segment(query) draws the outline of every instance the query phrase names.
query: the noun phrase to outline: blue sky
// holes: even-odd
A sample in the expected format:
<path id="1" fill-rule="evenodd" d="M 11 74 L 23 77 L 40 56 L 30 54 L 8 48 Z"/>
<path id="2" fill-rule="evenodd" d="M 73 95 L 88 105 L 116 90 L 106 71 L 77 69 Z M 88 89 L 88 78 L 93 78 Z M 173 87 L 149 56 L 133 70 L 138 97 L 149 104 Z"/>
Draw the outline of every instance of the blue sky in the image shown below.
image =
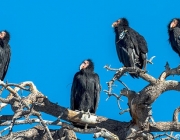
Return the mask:
<path id="1" fill-rule="evenodd" d="M 19 83 L 25 81 L 33 81 L 37 87 L 39 91 L 48 96 L 51 101 L 56 102 L 65 107 L 69 107 L 70 90 L 74 74 L 78 71 L 79 65 L 84 59 L 91 58 L 95 64 L 95 72 L 99 74 L 101 85 L 103 90 L 107 88 L 106 82 L 110 80 L 114 74 L 113 72 L 108 72 L 102 67 L 107 64 L 112 66 L 110 67 L 118 68 L 122 66 L 118 59 L 116 52 L 114 40 L 114 33 L 111 24 L 120 17 L 125 17 L 129 20 L 130 26 L 144 36 L 148 44 L 149 52 L 148 57 L 156 56 L 153 65 L 148 65 L 148 73 L 157 78 L 162 73 L 167 60 L 172 68 L 178 66 L 180 62 L 178 55 L 173 52 L 168 42 L 167 25 L 172 18 L 179 17 L 179 8 L 180 0 L 167 1 L 159 0 L 143 1 L 125 0 L 127 1 L 115 0 L 85 0 L 69 0 L 65 1 L 61 0 L 48 1 L 39 0 L 37 1 L 33 0 L 29 1 L 21 0 L 16 1 L 12 0 L 1 1 L 1 17 L 0 30 L 8 30 L 11 34 L 11 38 L 10 42 L 12 54 L 11 60 L 8 72 L 5 78 L 8 82 L 15 83 Z M 153 116 L 155 121 L 171 121 L 173 110 L 179 106 L 178 101 L 180 96 L 178 92 L 171 91 L 165 93 L 157 99 L 153 106 Z M 101 93 L 99 106 L 97 111 L 97 115 L 104 116 L 121 121 L 127 121 L 131 120 L 128 112 L 120 116 L 118 107 L 115 98 L 113 97 L 106 101 L 107 95 L 102 91 Z M 139 79 L 133 79 L 129 76 L 125 76 L 121 80 L 127 84 L 129 88 L 138 92 L 149 83 Z M 124 87 L 118 83 L 113 91 L 117 93 Z M 127 99 L 123 98 L 124 102 L 120 102 L 123 109 L 127 108 Z M 178 76 L 168 78 L 170 79 L 179 80 Z M 82 135 L 77 135 L 81 140 L 86 138 Z M 44 118 L 51 119 L 50 116 L 43 115 Z M 93 139 L 91 134 L 86 139 Z M 2 114 L 8 113 L 3 109 Z"/>

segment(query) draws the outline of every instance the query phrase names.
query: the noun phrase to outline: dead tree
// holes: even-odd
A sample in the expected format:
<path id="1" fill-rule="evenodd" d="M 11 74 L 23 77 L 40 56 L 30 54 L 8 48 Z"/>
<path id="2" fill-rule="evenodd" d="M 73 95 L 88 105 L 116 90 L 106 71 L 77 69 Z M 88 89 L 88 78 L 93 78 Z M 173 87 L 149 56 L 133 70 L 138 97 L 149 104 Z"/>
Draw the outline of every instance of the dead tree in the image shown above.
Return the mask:
<path id="1" fill-rule="evenodd" d="M 122 122 L 118 120 L 110 119 L 102 116 L 98 116 L 84 112 L 79 112 L 70 110 L 50 101 L 49 101 L 48 97 L 39 91 L 33 83 L 29 81 L 18 84 L 5 83 L 2 81 L 0 82 L 2 94 L 4 94 L 5 89 L 10 92 L 6 98 L 0 98 L 1 104 L 1 108 L 6 109 L 6 105 L 10 105 L 14 113 L 11 115 L 5 115 L 1 114 L 0 119 L 0 126 L 7 126 L 0 130 L 1 140 L 62 140 L 77 140 L 76 133 L 77 132 L 85 134 L 90 133 L 94 134 L 94 138 L 102 137 L 108 140 L 153 140 L 163 135 L 167 137 L 167 139 L 178 139 L 172 134 L 162 133 L 161 135 L 155 136 L 151 133 L 154 132 L 173 131 L 180 132 L 180 124 L 178 121 L 178 115 L 180 108 L 175 109 L 172 122 L 154 122 L 153 117 L 152 110 L 151 106 L 156 99 L 165 91 L 173 90 L 180 91 L 180 85 L 178 81 L 170 80 L 166 80 L 167 77 L 171 75 L 180 75 L 180 66 L 176 67 L 178 68 L 171 69 L 167 63 L 165 70 L 158 79 L 155 78 L 144 71 L 140 69 L 131 68 L 125 67 L 118 69 L 113 69 L 106 66 L 107 69 L 116 71 L 115 75 L 108 83 L 108 89 L 105 91 L 109 97 L 114 95 L 119 101 L 123 95 L 128 98 L 128 103 L 129 109 L 123 111 L 129 111 L 132 118 L 131 122 Z M 122 89 L 119 95 L 112 93 L 112 86 L 115 81 L 120 81 L 120 79 L 126 72 L 131 73 L 137 73 L 139 77 L 150 83 L 137 93 L 127 88 Z M 14 132 L 13 129 L 14 125 L 28 124 L 29 123 L 37 125 L 30 129 L 18 132 Z M 41 117 L 41 112 L 51 115 L 58 118 L 55 120 L 44 120 L 42 116 Z M 25 97 L 20 94 L 20 90 L 28 91 L 28 95 Z M 54 125 L 59 126 L 59 129 L 53 130 L 48 127 L 50 125 Z M 6 131 L 9 134 L 2 134 Z M 60 120 L 64 120 L 63 122 Z M 84 127 L 88 125 L 88 127 Z"/>

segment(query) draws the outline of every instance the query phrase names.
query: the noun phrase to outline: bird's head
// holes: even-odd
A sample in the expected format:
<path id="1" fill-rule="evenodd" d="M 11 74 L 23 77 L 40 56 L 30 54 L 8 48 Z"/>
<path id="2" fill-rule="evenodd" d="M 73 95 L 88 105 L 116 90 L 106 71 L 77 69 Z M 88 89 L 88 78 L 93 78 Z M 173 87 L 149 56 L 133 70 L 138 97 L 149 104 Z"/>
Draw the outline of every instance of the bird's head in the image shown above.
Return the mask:
<path id="1" fill-rule="evenodd" d="M 80 70 L 85 70 L 94 71 L 94 64 L 91 59 L 86 59 L 88 60 L 84 60 L 80 65 Z"/>
<path id="2" fill-rule="evenodd" d="M 180 27 L 180 19 L 179 18 L 175 18 L 173 19 L 172 19 L 168 25 L 168 29 L 171 29 L 176 27 Z"/>
<path id="3" fill-rule="evenodd" d="M 117 20 L 118 21 L 113 22 L 112 27 L 114 28 L 120 26 L 129 26 L 129 23 L 127 19 L 125 18 L 121 18 Z"/>
<path id="4" fill-rule="evenodd" d="M 0 32 L 0 39 L 3 40 L 3 41 L 6 45 L 9 41 L 10 39 L 10 33 L 6 30 L 4 30 Z"/>

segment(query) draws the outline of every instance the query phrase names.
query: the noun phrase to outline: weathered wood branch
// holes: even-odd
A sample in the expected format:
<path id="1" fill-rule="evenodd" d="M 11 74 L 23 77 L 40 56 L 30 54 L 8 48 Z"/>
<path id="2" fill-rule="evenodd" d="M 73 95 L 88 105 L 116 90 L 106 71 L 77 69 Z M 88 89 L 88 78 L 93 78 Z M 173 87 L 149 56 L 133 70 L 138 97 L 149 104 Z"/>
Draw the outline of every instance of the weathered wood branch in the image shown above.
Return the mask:
<path id="1" fill-rule="evenodd" d="M 179 107 L 175 109 L 173 116 L 173 122 L 178 123 L 178 116 L 180 111 L 180 107 Z"/>
<path id="2" fill-rule="evenodd" d="M 123 128 L 128 128 L 128 127 L 130 124 L 130 122 L 119 122 L 115 120 L 109 119 L 101 116 L 89 115 L 91 116 L 84 114 L 84 115 L 80 112 L 73 111 L 66 108 L 60 106 L 51 102 L 47 99 L 44 99 L 44 106 L 35 106 L 35 108 L 34 109 L 38 111 L 44 112 L 48 114 L 50 114 L 56 117 L 58 117 L 60 112 L 63 112 L 63 114 L 61 118 L 62 119 L 66 121 L 79 123 L 85 126 L 85 124 L 88 124 L 88 126 L 95 127 L 104 128 L 118 136 L 122 135 L 125 136 L 124 133 L 125 132 Z M 47 107 L 48 105 L 48 109 Z M 54 111 L 55 110 L 57 111 Z M 117 131 L 114 131 L 115 130 Z"/>
<path id="3" fill-rule="evenodd" d="M 124 74 L 128 72 L 129 73 L 137 73 L 139 76 L 140 77 L 146 81 L 152 84 L 156 84 L 156 78 L 155 78 L 152 76 L 148 74 L 143 70 L 138 68 L 128 67 L 124 67 L 117 69 L 111 68 L 107 66 L 103 67 L 109 70 L 114 69 L 112 70 L 117 70 L 116 73 L 113 78 L 112 81 L 114 81 L 121 78 Z"/>
<path id="4" fill-rule="evenodd" d="M 15 139 L 28 140 L 26 139 L 37 140 L 49 140 L 49 137 L 47 133 L 46 132 L 45 128 L 42 126 L 35 126 L 35 127 L 28 130 L 23 131 L 14 133 L 12 133 L 12 137 Z M 57 140 L 62 138 L 65 137 L 64 133 L 69 133 L 67 138 L 66 140 L 77 140 L 75 133 L 72 131 L 68 131 L 64 132 L 64 130 L 54 130 L 50 129 L 50 132 L 52 136 L 53 140 Z M 2 140 L 7 140 L 9 139 L 9 135 L 7 135 L 0 138 Z"/>
<path id="5" fill-rule="evenodd" d="M 102 117 L 96 116 L 101 120 L 95 124 L 90 124 L 90 126 L 96 126 L 102 128 L 104 128 L 111 132 L 112 132 L 118 136 L 119 136 L 119 139 L 123 139 L 125 135 L 121 134 L 124 132 L 129 129 L 130 129 L 133 124 L 130 123 L 132 122 L 122 122 L 115 120 L 109 119 Z M 58 117 L 58 112 L 64 110 L 63 114 L 62 119 L 71 122 L 78 122 L 84 124 L 86 123 L 83 120 L 82 122 L 79 114 L 78 116 L 79 112 L 73 111 L 57 105 L 58 104 L 51 103 L 53 102 L 48 101 L 48 107 L 50 107 L 48 110 L 46 106 L 47 100 L 44 107 L 39 107 L 37 106 L 36 110 L 46 112 L 44 113 L 50 114 L 54 116 Z M 153 123 L 150 123 L 149 132 L 161 132 L 162 130 L 167 131 L 180 131 L 180 124 L 173 125 L 175 124 L 172 122 L 156 122 L 156 123 L 155 127 Z M 52 106 L 57 106 L 54 108 L 58 111 L 54 112 L 51 112 L 54 107 Z M 76 119 L 74 119 L 75 117 L 76 115 Z"/>
<path id="6" fill-rule="evenodd" d="M 137 68 L 131 68 L 123 67 L 119 69 L 113 69 L 109 67 L 105 67 L 109 70 L 116 70 L 116 72 L 113 78 L 107 83 L 108 85 L 108 90 L 104 92 L 108 93 L 108 97 L 110 95 L 112 95 L 112 87 L 115 81 L 116 81 L 123 76 L 125 72 L 132 73 L 136 73 L 141 78 L 150 83 L 140 91 L 137 93 L 133 91 L 126 88 L 126 89 L 121 90 L 120 95 L 125 96 L 128 98 L 128 102 L 130 114 L 132 118 L 132 122 L 137 126 L 136 130 L 137 132 L 133 138 L 137 138 L 141 131 L 144 133 L 145 132 L 150 132 L 155 130 L 160 131 L 165 131 L 163 130 L 172 131 L 179 131 L 179 125 L 177 121 L 179 110 L 176 110 L 176 113 L 174 113 L 174 120 L 173 125 L 171 121 L 171 123 L 159 123 L 155 123 L 153 118 L 152 115 L 152 111 L 151 104 L 162 94 L 166 91 L 173 90 L 180 91 L 180 82 L 172 80 L 165 81 L 166 78 L 171 75 L 180 75 L 180 66 L 176 67 L 178 68 L 171 69 L 167 63 L 166 68 L 166 69 L 161 75 L 158 79 L 156 79 L 150 75 L 144 72 L 144 71 Z M 174 126 L 174 122 L 176 122 L 176 126 Z M 168 128 L 163 128 L 166 127 Z"/>
<path id="7" fill-rule="evenodd" d="M 88 123 L 90 127 L 97 127 L 106 129 L 110 132 L 114 132 L 112 131 L 116 130 L 118 131 L 115 131 L 115 135 L 120 135 L 124 137 L 125 137 L 125 129 L 122 129 L 128 127 L 130 123 L 122 122 L 118 122 L 114 120 L 108 119 L 104 117 L 92 115 L 90 116 L 89 120 L 83 119 L 88 117 L 81 117 L 85 114 L 83 114 L 80 112 L 73 111 L 66 108 L 60 106 L 51 102 L 46 98 L 42 98 L 44 99 L 39 101 L 41 102 L 38 102 L 43 104 L 39 105 L 35 105 L 34 109 L 37 111 L 45 112 L 46 113 L 54 116 L 57 117 L 61 114 L 59 113 L 63 113 L 61 119 L 71 122 L 78 122 L 85 125 L 86 124 Z M 12 119 L 12 116 L 4 116 L 6 117 L 1 116 L 1 121 L 3 121 L 3 123 L 6 119 L 8 120 Z M 91 120 L 92 117 L 92 122 Z M 84 115 L 86 116 L 86 114 Z"/>
<path id="8" fill-rule="evenodd" d="M 12 117 L 8 116 L 8 119 L 12 119 L 10 125 L 10 139 L 12 138 L 12 134 L 11 131 L 13 126 L 18 118 L 20 118 L 25 115 L 33 115 L 37 116 L 43 125 L 51 140 L 52 138 L 50 132 L 46 125 L 41 117 L 40 113 L 37 113 L 41 111 L 42 112 L 48 113 L 57 117 L 61 115 L 63 112 L 63 115 L 61 117 L 70 122 L 74 122 L 79 123 L 82 125 L 89 124 L 93 126 L 91 127 L 96 127 L 92 125 L 104 121 L 108 119 L 102 117 L 98 117 L 94 115 L 90 115 L 82 112 L 77 112 L 69 110 L 65 108 L 60 108 L 59 112 L 58 110 L 59 106 L 58 108 L 57 104 L 53 104 L 41 93 L 36 89 L 35 85 L 31 82 L 24 82 L 22 83 L 14 89 L 13 90 L 10 86 L 8 89 L 10 92 L 10 97 L 9 95 L 7 99 L 1 99 L 2 103 L 3 101 L 11 105 L 13 110 L 15 113 Z M 26 86 L 29 86 L 30 91 L 31 91 L 27 97 L 23 98 L 19 96 L 18 91 L 21 87 L 22 88 Z M 102 129 L 98 129 L 98 134 L 100 131 L 104 132 L 100 135 L 103 137 L 116 137 L 113 139 L 117 139 L 118 137 L 114 134 L 104 128 L 100 128 Z M 29 110 L 22 110 L 26 107 Z M 4 84 L 2 85 L 7 87 L 7 85 Z M 52 113 L 54 112 L 59 114 L 58 115 L 56 114 Z M 2 117 L 1 117 L 1 119 L 6 119 Z M 5 120 L 1 120 L 2 123 Z M 15 93 L 16 94 L 12 94 L 11 92 Z M 113 134 L 112 136 L 108 134 Z M 53 112 L 49 112 L 49 111 L 53 111 Z M 106 130 L 106 134 L 105 132 L 104 130 Z M 28 106 L 31 105 L 31 107 Z"/>
<path id="9" fill-rule="evenodd" d="M 169 132 L 171 133 L 169 135 L 166 131 L 166 133 L 156 135 L 156 136 L 153 137 L 155 138 L 159 138 L 163 136 L 167 136 L 165 138 L 161 138 L 161 140 L 179 140 L 179 138 L 175 136 L 173 136 L 173 132 Z"/>
<path id="10" fill-rule="evenodd" d="M 180 123 L 170 122 L 156 122 L 156 125 L 152 125 L 154 124 L 150 123 L 150 130 L 148 131 L 155 132 L 160 132 L 167 131 L 165 132 L 169 131 L 173 131 L 180 132 Z"/>
<path id="11" fill-rule="evenodd" d="M 167 77 L 172 75 L 172 76 L 176 75 L 180 75 L 180 64 L 178 67 L 174 68 L 171 69 L 168 63 L 166 63 L 165 67 L 167 69 L 163 72 L 162 73 L 159 78 L 159 80 L 164 81 Z"/>
<path id="12" fill-rule="evenodd" d="M 44 104 L 44 106 L 36 106 L 37 111 L 42 111 L 48 114 L 50 114 L 54 116 L 58 117 L 59 113 L 58 112 L 63 110 L 63 114 L 61 119 L 71 122 L 78 122 L 84 124 L 85 124 L 85 122 L 81 122 L 81 118 L 78 117 L 80 112 L 73 111 L 66 108 L 60 106 L 49 101 L 48 100 L 47 98 L 43 99 L 46 100 Z M 99 117 L 99 116 L 96 118 L 100 118 L 101 122 L 97 122 L 97 124 L 90 124 L 90 126 L 98 127 L 107 129 L 108 131 L 112 132 L 117 135 L 118 135 L 119 139 L 124 139 L 126 136 L 126 131 L 132 127 L 131 122 L 122 122 L 105 118 L 103 117 Z M 149 132 L 159 132 L 163 130 L 164 131 L 180 131 L 180 124 L 175 124 L 172 122 L 157 122 L 155 127 L 152 123 L 150 126 Z M 3 120 L 5 120 L 5 118 L 9 119 L 8 120 L 12 118 L 10 116 L 6 117 L 4 117 L 4 119 L 2 115 Z M 76 119 L 74 119 L 75 117 L 73 116 L 76 116 Z M 48 102 L 48 106 L 46 106 L 47 104 Z M 57 111 L 52 111 L 55 110 Z"/>
<path id="13" fill-rule="evenodd" d="M 87 129 L 83 129 L 75 127 L 74 126 L 69 124 L 65 122 L 60 122 L 44 120 L 42 121 L 43 120 L 37 119 L 32 119 L 28 120 L 23 120 L 15 121 L 14 125 L 15 123 L 16 125 L 20 124 L 35 123 L 41 123 L 41 125 L 43 121 L 44 124 L 45 125 L 58 125 L 63 127 L 64 128 L 68 128 L 68 130 L 74 130 L 72 131 L 86 134 L 93 134 L 94 132 L 94 136 L 97 138 L 98 137 L 103 137 L 107 139 L 115 140 L 119 140 L 118 136 L 115 135 L 107 130 L 103 128 L 96 127 L 92 127 Z M 9 121 L 7 121 L 3 123 L 2 122 L 1 126 L 4 125 L 9 125 L 12 123 Z M 15 135 L 22 133 L 23 132 L 18 132 L 11 134 L 12 136 Z M 48 129 L 48 136 L 51 136 L 51 133 Z M 47 129 L 45 126 L 44 128 L 47 133 Z M 34 137 L 33 134 L 32 137 Z M 53 138 L 48 138 L 51 139 Z"/>

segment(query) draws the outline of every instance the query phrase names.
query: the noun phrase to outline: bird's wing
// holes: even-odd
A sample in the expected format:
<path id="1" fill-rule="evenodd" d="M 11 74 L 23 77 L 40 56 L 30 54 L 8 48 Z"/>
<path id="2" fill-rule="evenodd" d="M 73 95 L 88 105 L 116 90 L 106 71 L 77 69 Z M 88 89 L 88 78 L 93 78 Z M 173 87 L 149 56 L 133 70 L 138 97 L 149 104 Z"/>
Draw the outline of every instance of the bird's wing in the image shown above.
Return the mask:
<path id="1" fill-rule="evenodd" d="M 140 52 L 145 54 L 149 52 L 148 51 L 147 43 L 144 37 L 142 36 L 138 33 L 135 35 L 137 36 L 138 44 Z"/>
<path id="2" fill-rule="evenodd" d="M 95 75 L 95 85 L 94 94 L 95 98 L 94 99 L 94 107 L 96 113 L 96 111 L 98 106 L 100 95 L 101 88 L 100 83 L 99 77 L 96 73 Z"/>
<path id="3" fill-rule="evenodd" d="M 74 103 L 76 91 L 77 83 L 77 72 L 74 76 L 72 85 L 71 90 L 71 94 L 70 103 L 70 107 L 73 111 L 75 109 L 75 105 L 74 107 L 75 101 Z"/>
<path id="4" fill-rule="evenodd" d="M 10 61 L 11 56 L 10 45 L 8 44 L 5 46 L 4 47 L 5 51 L 4 54 L 5 52 L 4 57 L 4 71 L 2 77 L 2 81 L 4 79 L 8 69 Z"/>
<path id="5" fill-rule="evenodd" d="M 137 35 L 138 33 L 136 31 L 129 27 L 127 30 L 127 36 L 129 36 L 129 40 L 130 42 L 129 46 L 134 49 L 135 49 L 137 55 L 139 55 L 139 47 Z"/>
<path id="6" fill-rule="evenodd" d="M 127 27 L 128 28 L 123 29 L 123 30 L 119 30 L 119 34 L 118 32 L 119 36 L 123 31 L 125 31 L 125 36 L 117 42 L 116 43 L 116 49 L 120 62 L 122 62 L 125 67 L 130 67 L 134 66 L 134 64 L 131 59 L 131 57 L 130 59 L 131 55 L 129 51 L 130 50 L 134 49 L 134 47 L 138 45 L 136 39 L 134 38 L 135 36 L 133 33 L 132 29 Z"/>
<path id="7" fill-rule="evenodd" d="M 10 48 L 8 52 L 8 48 L 6 51 L 6 48 L 10 47 L 5 45 L 6 44 L 1 44 L 0 47 L 0 80 L 4 80 L 4 78 L 6 74 L 8 67 L 10 59 Z"/>
<path id="8" fill-rule="evenodd" d="M 119 61 L 123 63 L 123 58 L 121 53 L 121 49 L 122 49 L 121 45 L 119 43 L 117 44 L 116 45 L 116 49 L 119 60 Z"/>
<path id="9" fill-rule="evenodd" d="M 173 50 L 177 52 L 179 55 L 180 57 L 180 28 L 179 27 L 175 27 L 173 30 L 173 32 L 175 44 L 172 44 L 172 46 Z"/>
<path id="10" fill-rule="evenodd" d="M 134 45 L 134 49 L 136 50 L 137 54 L 138 56 L 139 54 L 139 52 L 145 53 L 145 55 L 148 51 L 147 43 L 144 37 L 141 35 L 136 31 L 129 27 L 128 31 L 129 31 L 131 38 L 132 41 Z"/>

